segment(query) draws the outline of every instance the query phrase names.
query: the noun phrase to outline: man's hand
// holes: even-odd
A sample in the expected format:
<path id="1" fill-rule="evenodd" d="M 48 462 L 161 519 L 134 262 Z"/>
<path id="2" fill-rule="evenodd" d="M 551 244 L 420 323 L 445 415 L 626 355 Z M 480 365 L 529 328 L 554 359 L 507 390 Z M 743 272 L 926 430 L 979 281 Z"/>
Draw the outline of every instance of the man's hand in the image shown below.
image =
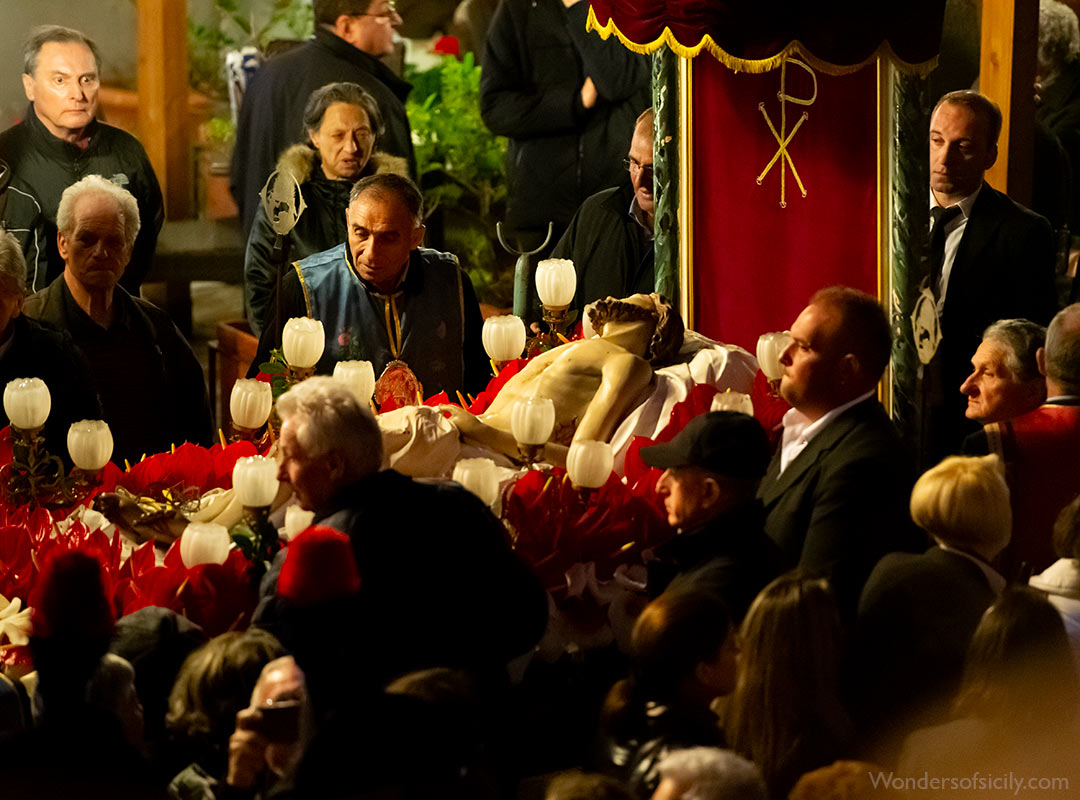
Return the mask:
<path id="1" fill-rule="evenodd" d="M 259 776 L 266 767 L 266 749 L 270 742 L 257 731 L 262 719 L 262 715 L 259 709 L 249 707 L 238 712 L 235 729 L 229 740 L 229 761 L 226 781 L 228 785 L 239 788 L 250 788 L 254 786 Z"/>
<path id="2" fill-rule="evenodd" d="M 587 109 L 594 107 L 597 101 L 597 91 L 595 85 L 589 76 L 587 76 L 581 89 L 581 96 L 583 107 Z"/>
<path id="3" fill-rule="evenodd" d="M 569 8 L 577 4 L 581 0 L 562 0 L 564 7 Z"/>

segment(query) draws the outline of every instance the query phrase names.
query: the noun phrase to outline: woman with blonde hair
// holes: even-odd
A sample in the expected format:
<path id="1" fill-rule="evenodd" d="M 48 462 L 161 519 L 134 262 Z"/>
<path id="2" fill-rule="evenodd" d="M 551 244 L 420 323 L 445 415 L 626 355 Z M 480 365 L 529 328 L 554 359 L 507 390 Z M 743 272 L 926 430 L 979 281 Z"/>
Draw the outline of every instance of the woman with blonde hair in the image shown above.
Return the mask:
<path id="1" fill-rule="evenodd" d="M 797 570 L 784 574 L 767 585 L 754 601 L 741 627 L 742 653 L 738 682 L 725 713 L 724 726 L 730 747 L 760 767 L 771 798 L 785 798 L 801 774 L 831 763 L 845 754 L 851 737 L 851 723 L 838 698 L 838 669 L 841 645 L 841 626 L 833 594 L 826 580 L 807 576 Z"/>
<path id="2" fill-rule="evenodd" d="M 910 500 L 911 517 L 936 543 L 923 554 L 893 553 L 881 558 L 862 592 L 851 651 L 852 710 L 867 741 L 876 739 L 877 749 L 865 754 L 887 763 L 894 759 L 897 746 L 911 730 L 943 719 L 959 684 L 967 646 L 982 615 L 1007 583 L 991 564 L 1008 543 L 1011 527 L 1010 499 L 1000 458 L 994 455 L 982 457 L 949 457 L 928 471 L 915 483 Z"/>

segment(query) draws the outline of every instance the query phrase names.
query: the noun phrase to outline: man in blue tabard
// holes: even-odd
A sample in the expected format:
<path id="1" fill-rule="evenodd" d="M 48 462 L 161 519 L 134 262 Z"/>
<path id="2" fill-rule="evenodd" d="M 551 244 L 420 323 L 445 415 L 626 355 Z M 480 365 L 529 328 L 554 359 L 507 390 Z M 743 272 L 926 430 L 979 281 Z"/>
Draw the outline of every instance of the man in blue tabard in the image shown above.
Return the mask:
<path id="1" fill-rule="evenodd" d="M 420 383 L 424 398 L 443 390 L 453 398 L 456 391 L 480 392 L 491 374 L 482 344 L 482 319 L 472 284 L 454 255 L 420 247 L 425 232 L 420 191 L 409 179 L 393 174 L 378 174 L 356 182 L 346 214 L 347 242 L 297 262 L 281 281 L 281 320 L 306 316 L 322 321 L 327 344 L 315 371 L 330 374 L 338 361 L 354 359 L 370 360 L 378 377 L 389 367 L 407 367 Z M 252 373 L 265 361 L 279 340 L 274 325 L 268 325 L 262 335 Z"/>

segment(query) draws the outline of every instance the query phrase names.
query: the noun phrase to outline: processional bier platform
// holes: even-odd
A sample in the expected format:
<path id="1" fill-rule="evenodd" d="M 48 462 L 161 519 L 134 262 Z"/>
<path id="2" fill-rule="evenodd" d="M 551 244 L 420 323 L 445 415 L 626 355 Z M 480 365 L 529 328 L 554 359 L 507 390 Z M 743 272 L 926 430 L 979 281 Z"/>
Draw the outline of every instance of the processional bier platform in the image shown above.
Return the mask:
<path id="1" fill-rule="evenodd" d="M 901 429 L 913 425 L 911 402 L 917 364 L 910 319 L 925 267 L 925 231 L 928 227 L 927 122 L 931 105 L 924 78 L 935 67 L 945 0 L 917 0 L 903 4 L 763 2 L 752 4 L 727 0 L 592 0 L 587 26 L 604 38 L 614 37 L 636 52 L 653 53 L 657 206 L 657 290 L 677 296 L 688 326 L 709 336 L 753 350 L 758 334 L 787 328 L 816 290 L 834 284 L 855 286 L 879 297 L 889 313 L 895 336 L 892 368 L 881 392 Z"/>

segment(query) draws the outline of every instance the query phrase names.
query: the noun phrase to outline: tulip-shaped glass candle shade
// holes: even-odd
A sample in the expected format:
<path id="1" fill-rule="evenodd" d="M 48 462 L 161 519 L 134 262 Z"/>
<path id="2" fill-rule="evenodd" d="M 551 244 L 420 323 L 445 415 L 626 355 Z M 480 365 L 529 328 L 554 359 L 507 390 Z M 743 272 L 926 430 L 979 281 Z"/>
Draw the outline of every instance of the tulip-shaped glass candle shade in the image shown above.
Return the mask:
<path id="1" fill-rule="evenodd" d="M 470 458 L 458 461 L 453 470 L 453 480 L 478 496 L 486 505 L 491 506 L 498 498 L 499 484 L 496 466 L 492 459 L 482 458 Z"/>
<path id="2" fill-rule="evenodd" d="M 51 410 L 51 395 L 45 382 L 39 378 L 17 378 L 7 383 L 3 397 L 4 409 L 12 426 L 24 431 L 35 431 L 41 428 L 47 419 Z"/>
<path id="3" fill-rule="evenodd" d="M 276 460 L 261 455 L 237 459 L 232 474 L 234 491 L 242 505 L 249 508 L 254 508 L 270 506 L 277 494 L 279 483 L 277 478 L 278 468 Z"/>
<path id="4" fill-rule="evenodd" d="M 325 347 L 325 334 L 321 321 L 305 317 L 290 318 L 285 325 L 282 335 L 282 350 L 287 364 L 296 370 L 312 370 L 321 358 Z"/>
<path id="5" fill-rule="evenodd" d="M 513 315 L 488 317 L 484 322 L 482 333 L 483 345 L 490 359 L 498 365 L 519 358 L 524 348 L 526 340 L 526 330 L 524 322 L 518 317 Z"/>
<path id="6" fill-rule="evenodd" d="M 522 456 L 526 463 L 534 463 L 539 457 L 544 445 L 550 437 L 554 427 L 556 417 L 554 404 L 551 399 L 537 396 L 518 399 L 512 409 L 511 416 L 511 432 L 518 444 Z"/>
<path id="7" fill-rule="evenodd" d="M 254 379 L 239 379 L 234 383 L 230 397 L 230 415 L 234 426 L 244 432 L 256 432 L 267 422 L 273 403 L 271 384 Z"/>
<path id="8" fill-rule="evenodd" d="M 375 385 L 375 377 L 372 362 L 360 360 L 339 361 L 334 367 L 333 378 L 346 385 L 363 408 L 370 408 Z"/>
<path id="9" fill-rule="evenodd" d="M 190 522 L 184 530 L 180 542 L 180 555 L 185 566 L 191 568 L 201 564 L 223 564 L 227 558 L 231 542 L 228 530 L 222 525 L 213 523 Z"/>
<path id="10" fill-rule="evenodd" d="M 766 333 L 760 336 L 757 345 L 756 352 L 759 368 L 770 382 L 779 380 L 783 374 L 783 367 L 780 362 L 780 358 L 792 342 L 790 333 L 785 331 Z"/>
<path id="11" fill-rule="evenodd" d="M 543 305 L 555 309 L 564 308 L 572 302 L 576 288 L 576 273 L 573 262 L 567 259 L 547 259 L 539 262 L 536 271 L 535 281 L 538 294 Z"/>
<path id="12" fill-rule="evenodd" d="M 612 472 L 614 464 L 614 456 L 612 446 L 605 442 L 589 440 L 571 443 L 567 456 L 567 472 L 573 484 L 581 488 L 591 489 L 604 486 Z"/>
<path id="13" fill-rule="evenodd" d="M 75 467 L 88 473 L 95 473 L 103 469 L 111 457 L 114 445 L 113 437 L 108 424 L 102 420 L 84 420 L 73 423 L 70 427 L 67 436 L 67 444 L 69 455 Z"/>
<path id="14" fill-rule="evenodd" d="M 550 328 L 553 343 L 557 344 L 557 337 L 567 325 L 567 308 L 572 301 L 576 290 L 576 273 L 572 261 L 564 259 L 547 259 L 539 263 L 536 272 L 536 288 L 544 308 L 543 318 Z"/>
<path id="15" fill-rule="evenodd" d="M 748 394 L 732 391 L 729 389 L 714 396 L 710 408 L 711 411 L 732 411 L 746 414 L 753 417 L 754 409 L 752 399 Z"/>
<path id="16" fill-rule="evenodd" d="M 299 505 L 294 504 L 287 507 L 285 512 L 284 527 L 285 537 L 290 540 L 294 538 L 309 527 L 310 527 L 314 520 L 314 512 L 303 508 Z"/>

